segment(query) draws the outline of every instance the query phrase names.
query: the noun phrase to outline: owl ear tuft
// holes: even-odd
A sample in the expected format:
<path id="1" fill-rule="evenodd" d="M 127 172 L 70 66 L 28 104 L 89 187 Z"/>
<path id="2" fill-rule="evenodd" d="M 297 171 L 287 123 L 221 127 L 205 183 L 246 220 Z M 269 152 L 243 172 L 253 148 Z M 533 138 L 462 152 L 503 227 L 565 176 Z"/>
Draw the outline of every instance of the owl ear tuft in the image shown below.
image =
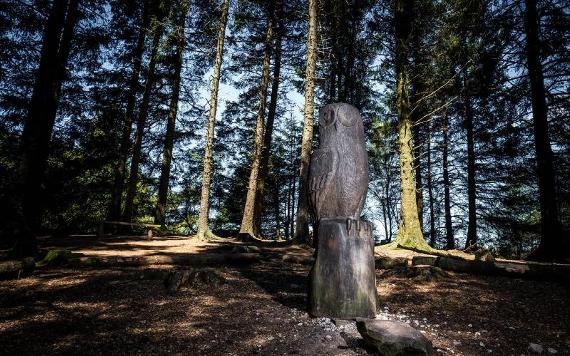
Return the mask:
<path id="1" fill-rule="evenodd" d="M 343 104 L 338 108 L 337 113 L 337 117 L 340 122 L 345 126 L 349 127 L 355 125 L 358 120 L 360 120 L 360 113 L 356 108 L 351 105 L 347 104 Z"/>

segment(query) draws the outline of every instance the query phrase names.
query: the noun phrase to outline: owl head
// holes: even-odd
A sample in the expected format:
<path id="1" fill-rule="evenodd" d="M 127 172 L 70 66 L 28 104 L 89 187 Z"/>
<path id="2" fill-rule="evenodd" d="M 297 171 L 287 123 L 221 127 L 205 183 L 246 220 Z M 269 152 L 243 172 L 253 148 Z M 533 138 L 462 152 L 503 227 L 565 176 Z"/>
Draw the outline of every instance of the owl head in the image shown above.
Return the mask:
<path id="1" fill-rule="evenodd" d="M 356 125 L 361 122 L 361 117 L 359 111 L 352 105 L 345 103 L 335 103 L 327 105 L 320 110 L 319 117 L 319 122 L 320 130 L 326 130 L 333 127 L 337 130 L 341 127 L 338 126 L 341 125 L 348 128 Z"/>

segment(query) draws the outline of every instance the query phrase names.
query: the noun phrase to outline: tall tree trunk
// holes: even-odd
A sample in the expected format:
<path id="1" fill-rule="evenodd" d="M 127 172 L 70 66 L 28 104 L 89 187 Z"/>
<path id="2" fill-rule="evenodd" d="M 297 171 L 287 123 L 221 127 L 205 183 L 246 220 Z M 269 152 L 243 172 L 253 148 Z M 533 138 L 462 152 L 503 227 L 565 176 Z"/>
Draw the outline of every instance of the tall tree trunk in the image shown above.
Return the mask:
<path id="1" fill-rule="evenodd" d="M 448 162 L 449 137 L 448 126 L 449 126 L 447 112 L 445 112 L 443 116 L 443 155 L 442 159 L 443 169 L 444 199 L 445 230 L 446 228 L 446 249 L 455 249 L 455 242 L 453 234 L 451 211 L 450 192 L 450 184 Z"/>
<path id="2" fill-rule="evenodd" d="M 127 96 L 127 102 L 120 142 L 118 158 L 114 168 L 114 181 L 111 196 L 111 200 L 108 215 L 108 219 L 112 221 L 120 220 L 121 214 L 121 206 L 125 180 L 128 155 L 130 147 L 132 126 L 134 119 L 134 111 L 137 93 L 139 89 L 139 80 L 142 64 L 142 58 L 145 46 L 145 41 L 149 19 L 148 12 L 148 5 L 147 0 L 143 1 L 143 12 L 136 44 L 133 54 L 133 66 Z"/>
<path id="3" fill-rule="evenodd" d="M 289 140 L 289 161 L 291 165 L 289 166 L 288 179 L 288 214 L 286 230 L 287 239 L 292 239 L 294 234 L 295 209 L 294 211 L 296 194 L 295 190 L 296 186 L 295 184 L 296 176 L 296 167 L 297 137 L 295 128 L 294 124 L 290 120 L 291 126 L 292 124 Z"/>
<path id="4" fill-rule="evenodd" d="M 465 247 L 466 248 L 477 243 L 477 233 L 476 210 L 476 195 L 475 164 L 474 141 L 473 116 L 470 93 L 466 93 L 464 100 L 465 122 L 467 137 L 467 160 L 468 162 L 467 167 L 468 189 L 468 229 Z"/>
<path id="5" fill-rule="evenodd" d="M 384 162 L 385 176 L 386 174 L 385 194 L 385 204 L 387 213 L 388 221 L 388 233 L 387 237 L 388 241 L 392 241 L 393 223 L 392 225 L 393 211 L 392 202 L 390 188 L 390 183 L 392 180 L 390 173 L 390 169 L 387 157 Z"/>
<path id="6" fill-rule="evenodd" d="M 197 238 L 204 239 L 208 233 L 209 203 L 210 188 L 213 170 L 213 160 L 212 162 L 214 131 L 218 99 L 219 83 L 221 76 L 221 69 L 223 60 L 224 42 L 230 3 L 230 0 L 225 0 L 222 4 L 222 10 L 219 25 L 216 47 L 216 54 L 213 75 L 211 84 L 210 107 L 207 127 L 205 151 L 203 162 L 203 178 L 201 194 Z"/>
<path id="7" fill-rule="evenodd" d="M 136 196 L 139 172 L 139 168 L 142 152 L 142 146 L 148 113 L 149 106 L 152 90 L 154 86 L 156 74 L 156 64 L 158 57 L 158 51 L 161 37 L 162 37 L 163 28 L 158 19 L 155 19 L 153 38 L 149 66 L 144 91 L 137 122 L 137 127 L 133 149 L 127 191 L 123 216 L 123 220 L 128 222 L 132 221 L 134 210 L 134 200 Z"/>
<path id="8" fill-rule="evenodd" d="M 300 243 L 304 243 L 308 241 L 309 234 L 308 221 L 309 214 L 308 207 L 308 195 L 307 190 L 310 156 L 312 150 L 313 132 L 314 100 L 314 92 L 316 71 L 317 29 L 317 0 L 308 0 L 309 24 L 307 46 L 307 56 L 305 76 L 305 86 L 304 123 L 302 136 L 300 162 L 300 171 L 299 192 L 296 217 L 296 227 L 294 239 Z"/>
<path id="9" fill-rule="evenodd" d="M 180 5 L 179 22 L 175 32 L 176 40 L 176 48 L 172 89 L 172 93 L 167 122 L 161 169 L 161 173 L 159 183 L 158 196 L 154 220 L 155 224 L 165 225 L 165 216 L 169 184 L 172 155 L 173 145 L 174 147 L 175 128 L 180 90 L 181 74 L 183 62 L 183 57 L 185 38 L 184 34 L 186 17 L 188 12 L 188 0 L 183 0 Z"/>
<path id="10" fill-rule="evenodd" d="M 543 70 L 540 58 L 539 19 L 536 0 L 525 0 L 526 11 L 525 15 L 526 48 L 527 62 L 530 85 L 534 130 L 538 180 L 540 197 L 541 223 L 541 240 L 538 248 L 528 258 L 539 260 L 560 259 L 567 255 L 569 246 L 568 237 L 563 235 L 558 215 L 555 188 L 555 179 L 552 154 L 550 143 L 548 123 L 548 108 L 546 102 L 546 93 L 544 85 Z"/>
<path id="11" fill-rule="evenodd" d="M 388 223 L 388 230 L 387 237 L 388 241 L 392 241 L 392 235 L 393 227 L 392 220 L 391 201 L 390 197 L 387 195 L 385 199 L 385 204 L 387 213 Z M 388 187 L 387 192 L 389 189 Z"/>
<path id="12" fill-rule="evenodd" d="M 275 238 L 278 240 L 282 239 L 281 231 L 280 227 L 281 223 L 280 198 L 279 192 L 280 183 L 277 175 L 274 176 L 275 182 L 274 180 L 274 185 L 276 188 L 273 192 L 273 203 L 275 223 L 275 227 L 276 233 Z"/>
<path id="13" fill-rule="evenodd" d="M 253 149 L 251 160 L 251 168 L 248 185 L 246 198 L 239 235 L 248 235 L 252 237 L 258 237 L 260 232 L 257 229 L 254 219 L 254 214 L 257 196 L 257 182 L 259 174 L 263 145 L 265 109 L 270 73 L 270 65 L 272 50 L 274 19 L 273 9 L 270 9 L 266 32 L 264 54 L 263 58 L 261 84 L 259 91 L 259 105 L 256 120 L 256 125 L 254 134 Z"/>
<path id="14" fill-rule="evenodd" d="M 437 239 L 435 225 L 434 198 L 433 193 L 432 171 L 431 152 L 431 142 L 432 126 L 431 121 L 428 130 L 427 151 L 427 183 L 429 203 L 430 225 L 430 245 L 434 248 L 436 245 Z"/>
<path id="15" fill-rule="evenodd" d="M 424 209 L 423 194 L 423 189 L 421 165 L 422 146 L 422 142 L 421 133 L 419 125 L 414 125 L 420 117 L 412 118 L 412 122 L 414 126 L 412 130 L 414 146 L 413 152 L 414 160 L 416 188 L 416 203 L 418 210 L 418 215 L 420 226 L 423 232 L 423 213 Z"/>
<path id="16" fill-rule="evenodd" d="M 383 224 L 385 235 L 385 241 L 389 241 L 388 222 L 388 218 L 385 199 L 381 199 L 380 202 L 382 208 Z"/>
<path id="17" fill-rule="evenodd" d="M 412 126 L 409 103 L 410 97 L 409 89 L 410 85 L 409 78 L 409 62 L 408 58 L 411 33 L 414 4 L 414 0 L 397 0 L 395 6 L 396 64 L 396 107 L 398 118 L 398 141 L 400 160 L 401 196 L 401 211 L 399 231 L 396 240 L 397 245 L 404 247 L 427 251 L 431 249 L 424 239 L 420 223 L 416 195 L 416 183 L 414 175 L 413 142 Z"/>
<path id="18" fill-rule="evenodd" d="M 296 208 L 296 202 L 295 195 L 297 188 L 297 178 L 296 171 L 295 169 L 292 173 L 292 191 L 291 210 L 290 231 L 291 235 L 290 238 L 294 240 L 294 238 L 296 219 L 298 208 L 298 204 L 297 207 L 297 211 Z"/>
<path id="19" fill-rule="evenodd" d="M 413 127 L 412 133 L 413 135 L 414 149 L 413 149 L 416 185 L 416 202 L 418 209 L 418 215 L 420 223 L 420 227 L 423 231 L 424 222 L 423 217 L 424 207 L 422 173 L 422 157 L 423 135 L 422 127 L 423 125 L 421 121 L 425 119 L 426 109 L 425 103 L 421 101 L 425 91 L 425 85 L 422 73 L 424 67 L 429 66 L 429 62 L 426 63 L 426 58 L 421 52 L 422 43 L 421 42 L 421 34 L 418 28 L 411 32 L 411 41 L 409 50 L 411 51 L 413 63 L 410 65 L 411 75 L 410 83 L 412 88 L 411 95 L 411 101 L 413 108 L 410 113 Z M 416 17 L 422 15 L 417 11 L 420 9 L 413 9 L 414 13 L 410 16 Z"/>
<path id="20" fill-rule="evenodd" d="M 144 47 L 148 23 L 148 4 L 146 0 L 143 3 L 143 12 L 136 45 L 133 51 L 133 71 L 132 71 L 127 94 L 127 106 L 125 112 L 125 119 L 121 134 L 121 140 L 119 144 L 119 153 L 115 165 L 113 175 L 114 175 L 113 186 L 111 193 L 111 202 L 107 216 L 108 220 L 115 221 L 121 219 L 121 203 L 125 186 L 125 179 L 127 167 L 127 161 L 129 154 L 129 150 L 131 143 L 131 134 L 135 113 L 135 106 L 136 98 L 139 87 L 139 80 L 142 64 L 142 58 L 144 51 Z"/>
<path id="21" fill-rule="evenodd" d="M 270 100 L 265 128 L 261 161 L 260 166 L 260 170 L 257 185 L 257 195 L 255 201 L 254 221 L 256 231 L 261 231 L 261 223 L 263 211 L 265 188 L 265 184 L 268 174 L 274 123 L 275 119 L 278 99 L 280 79 L 282 38 L 284 29 L 283 26 L 283 2 L 279 1 L 277 4 L 275 40 L 275 45 L 274 64 L 271 93 Z"/>
<path id="22" fill-rule="evenodd" d="M 50 143 L 58 107 L 61 87 L 66 75 L 66 67 L 70 53 L 72 40 L 78 18 L 78 0 L 54 0 L 44 32 L 39 66 L 36 76 L 28 113 L 24 126 L 22 137 L 22 151 L 21 176 L 23 184 L 22 195 L 22 203 L 24 222 L 23 230 L 18 237 L 14 250 L 17 255 L 28 256 L 34 255 L 37 249 L 36 237 L 41 228 L 41 221 L 44 208 L 44 201 L 42 185 L 44 179 Z"/>

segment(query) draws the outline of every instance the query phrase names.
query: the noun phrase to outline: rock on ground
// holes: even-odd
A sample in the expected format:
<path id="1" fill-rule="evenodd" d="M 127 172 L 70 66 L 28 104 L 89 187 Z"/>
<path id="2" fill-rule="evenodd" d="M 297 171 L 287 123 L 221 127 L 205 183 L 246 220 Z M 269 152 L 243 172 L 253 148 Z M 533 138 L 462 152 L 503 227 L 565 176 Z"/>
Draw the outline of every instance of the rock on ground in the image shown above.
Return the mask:
<path id="1" fill-rule="evenodd" d="M 544 350 L 543 346 L 539 344 L 534 343 L 530 343 L 528 348 L 530 352 L 540 354 L 542 354 Z"/>
<path id="2" fill-rule="evenodd" d="M 358 330 L 368 345 L 373 348 L 381 355 L 385 356 L 424 355 L 428 356 L 434 354 L 432 344 L 423 334 L 405 323 L 395 321 L 371 319 L 359 321 L 357 325 Z"/>

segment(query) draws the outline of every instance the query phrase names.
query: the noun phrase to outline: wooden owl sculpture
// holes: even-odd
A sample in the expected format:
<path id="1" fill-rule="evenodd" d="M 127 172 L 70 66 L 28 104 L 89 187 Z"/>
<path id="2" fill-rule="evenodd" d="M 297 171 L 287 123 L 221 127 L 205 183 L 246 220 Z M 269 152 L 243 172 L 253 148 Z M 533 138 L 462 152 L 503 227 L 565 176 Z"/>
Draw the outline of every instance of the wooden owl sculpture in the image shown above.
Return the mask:
<path id="1" fill-rule="evenodd" d="M 320 110 L 319 121 L 320 147 L 312 153 L 309 176 L 309 198 L 317 221 L 324 219 L 336 219 L 341 218 L 359 221 L 367 193 L 368 185 L 368 162 L 365 144 L 363 124 L 359 111 L 351 105 L 344 103 L 334 103 L 326 106 Z"/>

